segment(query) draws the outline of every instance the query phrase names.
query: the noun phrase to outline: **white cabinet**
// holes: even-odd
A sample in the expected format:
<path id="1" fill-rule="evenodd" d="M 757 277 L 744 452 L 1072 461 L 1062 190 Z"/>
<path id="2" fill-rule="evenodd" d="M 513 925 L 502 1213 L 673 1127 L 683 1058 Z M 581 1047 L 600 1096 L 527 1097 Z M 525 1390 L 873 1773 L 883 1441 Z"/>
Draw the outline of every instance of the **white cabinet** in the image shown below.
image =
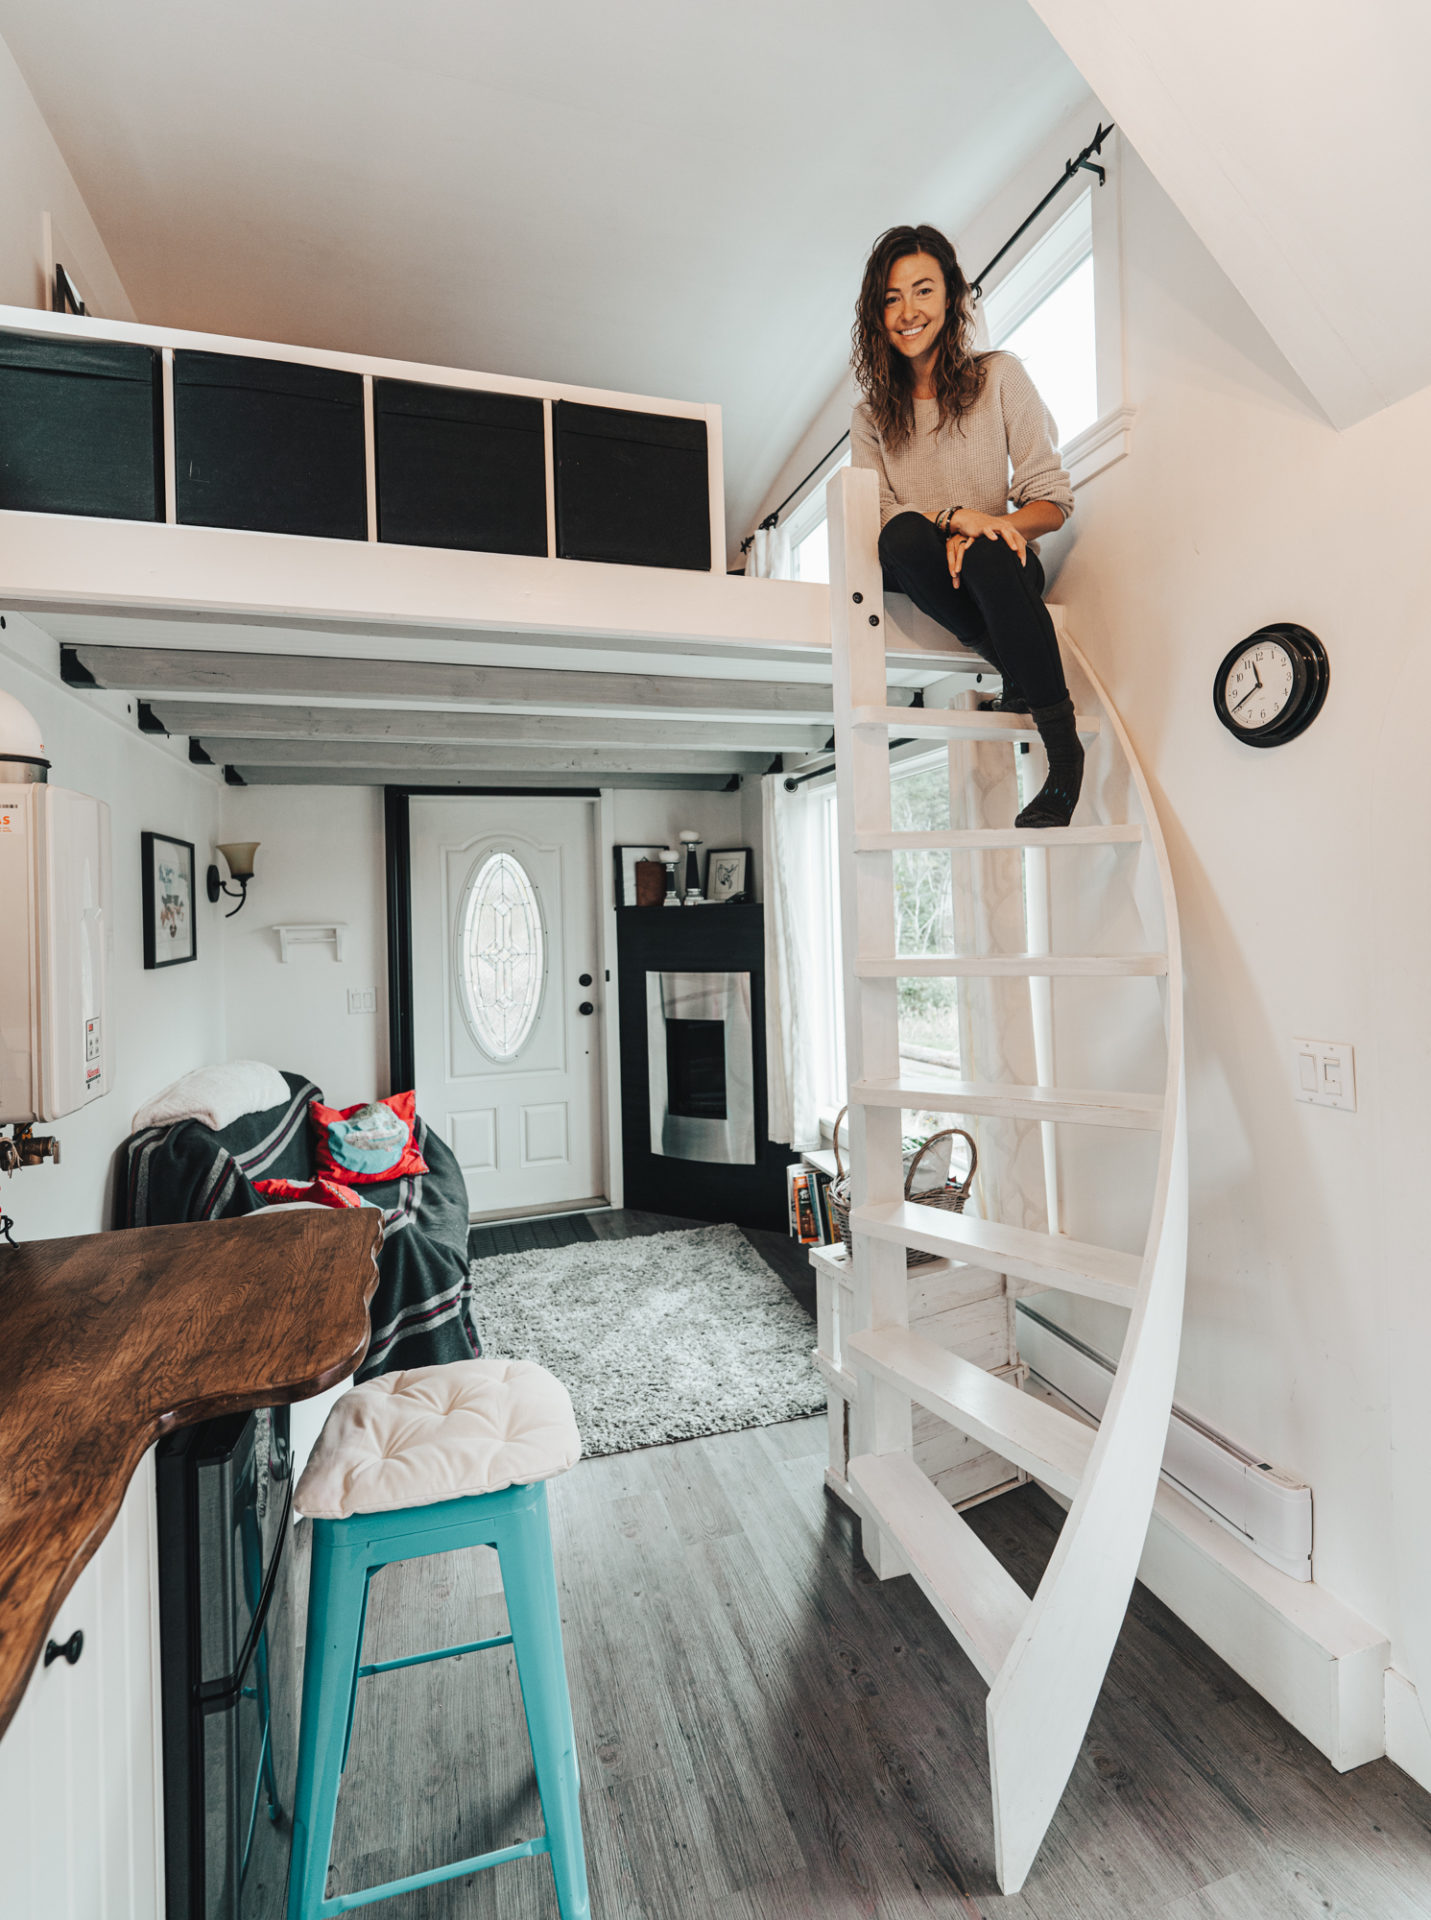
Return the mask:
<path id="1" fill-rule="evenodd" d="M 48 1638 L 63 1644 L 77 1627 L 84 1635 L 83 1651 L 74 1667 L 61 1658 L 36 1668 L 12 1723 L 0 1742 L 0 1920 L 161 1920 L 163 1908 L 154 1480 L 152 1452 L 141 1463 L 114 1524 L 63 1605 Z"/>

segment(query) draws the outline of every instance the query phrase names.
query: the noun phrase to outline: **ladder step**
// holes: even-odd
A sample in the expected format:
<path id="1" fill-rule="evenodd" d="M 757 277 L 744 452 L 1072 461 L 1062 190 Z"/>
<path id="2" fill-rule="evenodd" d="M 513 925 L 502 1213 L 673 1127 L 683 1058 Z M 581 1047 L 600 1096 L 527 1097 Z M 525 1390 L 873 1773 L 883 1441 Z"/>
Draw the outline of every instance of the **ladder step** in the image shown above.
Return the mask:
<path id="1" fill-rule="evenodd" d="M 919 831 L 864 832 L 855 834 L 855 853 L 925 850 L 985 850 L 1084 846 L 1141 843 L 1144 828 L 1132 823 L 1042 829 L 996 828 Z"/>
<path id="2" fill-rule="evenodd" d="M 892 1540 L 922 1591 L 987 1683 L 991 1683 L 1003 1665 L 1028 1612 L 1031 1601 L 974 1532 L 906 1454 L 866 1455 L 850 1458 L 847 1479 L 858 1504 Z"/>
<path id="3" fill-rule="evenodd" d="M 1002 955 L 902 955 L 862 958 L 856 962 L 856 975 L 863 979 L 934 977 L 1140 977 L 1165 975 L 1168 970 L 1167 955 L 1154 953 L 1118 955 L 1070 955 L 1025 953 Z"/>
<path id="4" fill-rule="evenodd" d="M 865 1205 L 851 1210 L 851 1229 L 881 1241 L 927 1251 L 1030 1282 L 1127 1307 L 1132 1306 L 1141 1275 L 1142 1257 L 1054 1235 L 1005 1225 L 906 1201 Z"/>
<path id="5" fill-rule="evenodd" d="M 864 1331 L 846 1339 L 843 1350 L 846 1368 L 862 1366 L 885 1383 L 901 1391 L 931 1413 L 1066 1495 L 1076 1494 L 1097 1432 L 1047 1402 L 1025 1394 L 1005 1380 L 901 1327 Z"/>
<path id="6" fill-rule="evenodd" d="M 855 707 L 850 717 L 856 728 L 896 731 L 905 734 L 924 732 L 947 738 L 990 739 L 1021 742 L 1037 740 L 1040 735 L 1029 716 L 1001 713 L 951 709 L 869 707 Z M 1098 715 L 1076 715 L 1076 725 L 1080 735 L 1091 736 L 1098 734 L 1101 724 Z"/>
<path id="7" fill-rule="evenodd" d="M 1105 1092 L 928 1078 L 908 1074 L 894 1079 L 862 1079 L 851 1087 L 850 1100 L 859 1105 L 974 1115 L 991 1115 L 1018 1119 L 1156 1130 L 1161 1127 L 1164 1102 L 1162 1096 L 1124 1092 Z"/>

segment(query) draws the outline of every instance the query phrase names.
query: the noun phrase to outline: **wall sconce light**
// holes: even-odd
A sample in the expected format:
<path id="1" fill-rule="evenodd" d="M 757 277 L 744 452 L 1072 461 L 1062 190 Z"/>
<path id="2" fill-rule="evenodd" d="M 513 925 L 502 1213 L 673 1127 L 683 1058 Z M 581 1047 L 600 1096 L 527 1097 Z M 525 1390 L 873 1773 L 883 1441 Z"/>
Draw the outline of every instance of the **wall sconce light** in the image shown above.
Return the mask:
<path id="1" fill-rule="evenodd" d="M 238 903 L 225 917 L 234 917 L 241 909 L 246 899 L 248 885 L 254 875 L 254 859 L 260 842 L 248 843 L 220 843 L 217 849 L 227 863 L 232 881 L 237 882 L 237 888 L 222 881 L 218 865 L 212 864 L 208 867 L 206 881 L 207 896 L 210 903 L 217 903 L 221 894 L 237 895 Z"/>

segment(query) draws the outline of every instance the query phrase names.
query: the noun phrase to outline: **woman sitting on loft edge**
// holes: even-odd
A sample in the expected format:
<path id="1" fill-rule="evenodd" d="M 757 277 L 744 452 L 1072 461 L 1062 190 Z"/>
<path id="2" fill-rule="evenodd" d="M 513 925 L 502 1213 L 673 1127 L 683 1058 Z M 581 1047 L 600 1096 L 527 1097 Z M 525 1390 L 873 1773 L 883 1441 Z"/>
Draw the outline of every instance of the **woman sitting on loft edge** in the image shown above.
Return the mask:
<path id="1" fill-rule="evenodd" d="M 1059 529 L 1072 510 L 1072 489 L 1054 443 L 1055 425 L 1019 358 L 1004 352 L 974 352 L 973 296 L 948 239 L 929 225 L 893 227 L 876 241 L 865 269 L 852 336 L 854 370 L 864 396 L 851 418 L 852 464 L 878 473 L 881 508 L 879 551 L 887 587 L 905 593 L 923 611 L 990 662 L 1002 678 L 1002 693 L 983 707 L 1031 715 L 1048 752 L 1046 784 L 1016 818 L 1019 828 L 1068 826 L 1079 795 L 1084 763 L 1053 624 L 1042 598 L 1044 574 L 1030 539 Z"/>

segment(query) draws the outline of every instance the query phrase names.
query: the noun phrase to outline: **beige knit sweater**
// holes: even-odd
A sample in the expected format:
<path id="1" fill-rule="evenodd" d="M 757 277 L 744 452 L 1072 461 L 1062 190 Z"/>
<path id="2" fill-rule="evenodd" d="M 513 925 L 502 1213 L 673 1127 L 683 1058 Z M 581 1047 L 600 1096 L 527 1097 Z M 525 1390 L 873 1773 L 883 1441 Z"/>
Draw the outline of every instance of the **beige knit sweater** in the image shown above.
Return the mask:
<path id="1" fill-rule="evenodd" d="M 880 484 L 881 528 L 900 511 L 967 507 L 998 516 L 1036 500 L 1049 500 L 1071 514 L 1074 494 L 1055 445 L 1056 426 L 1019 358 L 1004 352 L 985 353 L 986 378 L 978 402 L 956 423 L 936 432 L 938 406 L 936 400 L 915 400 L 915 432 L 910 442 L 896 452 L 886 448 L 865 402 L 854 408 L 851 424 L 852 465 L 874 469 Z"/>

